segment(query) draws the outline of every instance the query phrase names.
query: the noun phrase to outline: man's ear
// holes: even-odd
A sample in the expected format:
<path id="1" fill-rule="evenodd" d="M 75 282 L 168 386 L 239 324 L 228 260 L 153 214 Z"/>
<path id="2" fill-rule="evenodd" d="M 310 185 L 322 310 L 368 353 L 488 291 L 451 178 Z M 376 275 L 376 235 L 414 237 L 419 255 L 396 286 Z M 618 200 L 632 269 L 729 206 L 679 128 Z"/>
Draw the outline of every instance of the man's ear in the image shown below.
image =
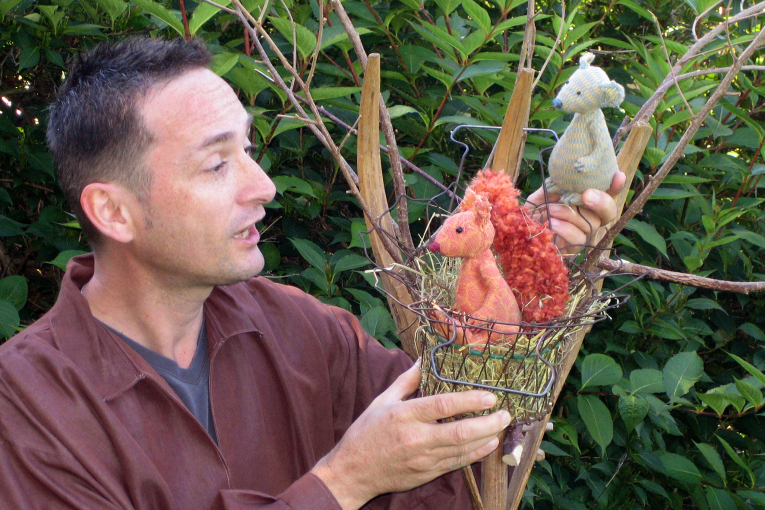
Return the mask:
<path id="1" fill-rule="evenodd" d="M 94 182 L 87 185 L 81 193 L 80 204 L 83 211 L 90 221 L 99 231 L 103 235 L 118 242 L 125 243 L 132 241 L 135 233 L 137 207 L 140 207 L 134 194 L 119 184 Z"/>

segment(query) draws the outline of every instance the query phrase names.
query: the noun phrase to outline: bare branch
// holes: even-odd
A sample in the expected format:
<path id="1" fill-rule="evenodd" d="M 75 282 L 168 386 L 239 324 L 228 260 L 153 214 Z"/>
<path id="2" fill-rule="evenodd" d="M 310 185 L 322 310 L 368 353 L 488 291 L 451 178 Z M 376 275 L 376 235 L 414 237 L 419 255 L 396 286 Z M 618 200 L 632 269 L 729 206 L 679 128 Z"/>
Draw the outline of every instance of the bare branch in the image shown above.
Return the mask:
<path id="1" fill-rule="evenodd" d="M 631 263 L 623 260 L 614 260 L 603 258 L 598 261 L 597 266 L 603 270 L 641 275 L 654 280 L 671 282 L 694 287 L 713 290 L 748 294 L 755 292 L 765 292 L 765 282 L 737 282 L 712 279 L 684 273 L 659 269 L 643 265 Z"/>
<path id="2" fill-rule="evenodd" d="M 608 231 L 598 245 L 598 249 L 604 249 L 611 245 L 617 234 L 623 229 L 625 225 L 641 211 L 647 201 L 679 159 L 683 156 L 686 147 L 702 124 L 711 110 L 725 93 L 738 72 L 743 68 L 745 63 L 765 39 L 765 28 L 763 28 L 734 62 L 731 66 L 715 91 L 709 98 L 703 107 L 693 118 L 689 127 L 683 134 L 677 145 L 659 170 L 655 173 L 640 194 L 635 198 L 630 206 Z"/>
<path id="3" fill-rule="evenodd" d="M 405 199 L 406 193 L 405 183 L 396 139 L 389 113 L 381 95 L 379 108 L 380 114 L 380 123 L 389 151 L 389 158 L 397 205 L 397 224 L 400 231 L 397 235 L 400 243 L 411 253 L 415 250 L 409 227 L 407 203 Z M 362 67 L 366 68 L 367 60 L 367 55 L 361 42 L 360 37 L 347 14 L 340 0 L 331 0 L 334 10 L 351 41 L 355 52 Z"/>
<path id="4" fill-rule="evenodd" d="M 731 25 L 747 19 L 765 14 L 765 0 L 751 7 L 740 12 L 734 16 L 720 23 L 713 29 L 702 37 L 687 50 L 685 54 L 680 57 L 655 93 L 647 100 L 629 124 L 615 134 L 615 138 L 618 140 L 638 122 L 647 122 L 654 113 L 656 108 L 663 97 L 663 91 L 660 95 L 659 90 L 666 90 L 665 85 L 673 83 L 673 76 L 681 72 L 685 65 L 693 59 L 698 56 L 705 46 L 715 39 L 721 32 Z"/>
<path id="5" fill-rule="evenodd" d="M 307 126 L 329 151 L 337 162 L 348 184 L 351 193 L 356 199 L 363 212 L 370 218 L 374 218 L 368 205 L 361 195 L 356 183 L 358 178 L 354 181 L 354 174 L 349 164 L 345 160 L 322 122 L 312 122 L 321 117 L 308 89 L 305 83 L 295 69 L 289 63 L 261 24 L 245 9 L 239 0 L 232 0 L 237 9 L 237 13 L 240 20 L 252 36 L 253 42 L 258 50 L 274 81 L 287 95 L 291 103 L 301 117 L 308 122 Z M 267 41 L 281 63 L 300 87 L 305 97 L 305 101 L 313 113 L 313 119 L 305 112 L 295 94 L 285 83 L 271 62 L 259 39 L 258 33 Z M 385 236 L 380 236 L 386 249 L 396 261 L 401 261 L 401 256 L 396 246 Z"/>
<path id="6" fill-rule="evenodd" d="M 237 14 L 235 10 L 227 7 L 225 7 L 211 0 L 201 0 L 202 2 L 207 3 L 219 9 L 224 12 L 235 15 Z"/>

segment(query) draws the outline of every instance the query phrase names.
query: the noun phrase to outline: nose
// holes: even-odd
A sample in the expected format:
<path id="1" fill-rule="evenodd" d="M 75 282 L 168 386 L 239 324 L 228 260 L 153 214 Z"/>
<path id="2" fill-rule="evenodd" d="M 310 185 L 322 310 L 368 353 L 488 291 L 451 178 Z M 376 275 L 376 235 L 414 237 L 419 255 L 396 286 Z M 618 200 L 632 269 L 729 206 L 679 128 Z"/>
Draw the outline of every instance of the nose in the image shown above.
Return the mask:
<path id="1" fill-rule="evenodd" d="M 240 189 L 239 198 L 241 203 L 253 202 L 263 205 L 269 203 L 274 199 L 276 191 L 274 183 L 256 161 L 252 159 L 246 152 L 243 157 L 244 162 L 242 166 Z"/>
<path id="2" fill-rule="evenodd" d="M 562 107 L 562 102 L 560 99 L 556 98 L 552 101 L 553 106 L 557 109 L 561 109 Z"/>

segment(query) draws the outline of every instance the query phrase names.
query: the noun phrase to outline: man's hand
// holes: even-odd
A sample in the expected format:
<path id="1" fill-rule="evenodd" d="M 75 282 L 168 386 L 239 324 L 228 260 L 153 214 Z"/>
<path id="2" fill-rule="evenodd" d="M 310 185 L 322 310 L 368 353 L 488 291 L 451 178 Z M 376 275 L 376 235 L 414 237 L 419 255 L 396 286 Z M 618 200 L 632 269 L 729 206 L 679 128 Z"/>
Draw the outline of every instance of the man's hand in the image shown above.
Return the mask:
<path id="1" fill-rule="evenodd" d="M 614 199 L 621 190 L 624 185 L 626 178 L 625 173 L 617 172 L 614 176 L 609 191 L 605 192 L 593 189 L 588 189 L 581 195 L 585 205 L 581 207 L 558 204 L 553 204 L 560 198 L 559 194 L 548 194 L 550 215 L 549 222 L 551 230 L 557 234 L 555 242 L 562 252 L 568 254 L 578 253 L 584 244 L 592 241 L 592 234 L 602 226 L 614 220 L 617 214 L 617 207 Z M 526 204 L 527 208 L 532 211 L 535 218 L 541 222 L 548 220 L 543 189 L 540 188 L 528 197 Z"/>
<path id="2" fill-rule="evenodd" d="M 313 468 L 312 472 L 327 485 L 344 510 L 355 510 L 377 495 L 408 490 L 428 482 L 443 474 L 468 465 L 486 456 L 497 448 L 499 441 L 497 436 L 510 422 L 510 414 L 505 410 L 485 416 L 443 423 L 436 421 L 467 412 L 484 411 L 496 404 L 496 397 L 489 392 L 475 390 L 404 400 L 419 387 L 420 369 L 417 364 L 401 376 L 383 393 L 374 400 L 369 407 L 350 427 L 338 445 Z"/>

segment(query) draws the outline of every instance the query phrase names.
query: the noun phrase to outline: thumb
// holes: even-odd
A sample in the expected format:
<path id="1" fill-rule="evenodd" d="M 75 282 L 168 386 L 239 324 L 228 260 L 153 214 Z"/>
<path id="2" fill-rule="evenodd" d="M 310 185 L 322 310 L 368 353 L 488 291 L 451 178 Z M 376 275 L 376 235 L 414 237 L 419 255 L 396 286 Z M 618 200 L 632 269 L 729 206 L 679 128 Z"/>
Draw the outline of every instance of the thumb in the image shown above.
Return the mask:
<path id="1" fill-rule="evenodd" d="M 400 402 L 404 400 L 417 390 L 420 384 L 421 378 L 420 364 L 419 361 L 409 369 L 403 373 L 392 383 L 390 387 L 377 397 L 368 408 L 370 410 Z"/>

